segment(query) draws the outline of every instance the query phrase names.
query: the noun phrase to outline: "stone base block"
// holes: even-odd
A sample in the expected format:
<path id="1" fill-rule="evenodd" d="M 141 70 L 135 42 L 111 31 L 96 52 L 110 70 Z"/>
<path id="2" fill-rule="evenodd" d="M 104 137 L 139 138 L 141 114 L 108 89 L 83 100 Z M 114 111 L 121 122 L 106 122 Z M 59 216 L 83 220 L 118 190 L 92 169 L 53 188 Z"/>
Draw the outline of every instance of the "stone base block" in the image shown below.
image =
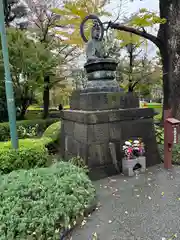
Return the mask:
<path id="1" fill-rule="evenodd" d="M 89 169 L 89 174 L 88 174 L 91 180 L 97 180 L 105 178 L 111 176 L 119 174 L 119 171 L 117 171 L 112 163 L 110 164 L 101 166 L 92 168 L 93 169 Z"/>
<path id="2" fill-rule="evenodd" d="M 86 93 L 79 91 L 74 91 L 70 100 L 70 108 L 74 110 L 84 110 L 88 111 L 97 110 L 121 109 L 134 108 L 138 108 L 139 106 L 139 101 L 137 96 L 136 96 L 132 93 L 125 93 L 120 91 L 118 92 L 90 92 Z"/>
<path id="3" fill-rule="evenodd" d="M 126 140 L 141 138 L 145 145 L 146 157 L 146 161 L 147 167 L 157 164 L 161 162 L 156 142 L 153 120 L 154 113 L 152 109 L 137 109 L 115 110 L 90 111 L 70 110 L 66 110 L 62 111 L 61 142 L 61 147 L 62 155 L 67 159 L 71 157 L 78 156 L 82 157 L 89 168 L 92 175 L 102 177 L 110 176 L 118 172 L 122 172 L 122 157 L 123 159 L 122 146 Z M 113 152 L 110 147 L 113 146 Z"/>
<path id="4" fill-rule="evenodd" d="M 142 173 L 146 171 L 146 158 L 144 157 L 137 157 L 139 158 L 132 159 L 126 160 L 128 159 L 123 159 L 122 162 L 122 170 L 123 174 L 124 174 L 131 177 L 135 175 L 135 171 L 133 169 L 136 165 L 138 162 L 141 166 L 141 168 L 139 170 L 140 173 Z"/>

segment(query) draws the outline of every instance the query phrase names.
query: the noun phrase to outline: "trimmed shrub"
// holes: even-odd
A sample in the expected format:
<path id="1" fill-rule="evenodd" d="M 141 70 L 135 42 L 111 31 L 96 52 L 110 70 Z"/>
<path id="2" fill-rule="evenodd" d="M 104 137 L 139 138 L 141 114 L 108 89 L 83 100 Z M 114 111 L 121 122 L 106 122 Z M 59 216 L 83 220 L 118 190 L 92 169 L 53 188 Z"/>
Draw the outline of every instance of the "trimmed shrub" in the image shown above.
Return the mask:
<path id="1" fill-rule="evenodd" d="M 48 151 L 46 147 L 51 141 L 51 139 L 45 138 L 43 139 L 24 139 L 19 141 L 19 149 L 17 150 L 11 148 L 11 142 L 1 142 L 0 145 L 0 172 L 4 174 L 10 173 L 11 171 L 19 169 L 28 169 L 38 167 L 42 167 L 47 166 L 49 158 Z"/>
<path id="2" fill-rule="evenodd" d="M 53 141 L 57 141 L 60 137 L 61 126 L 61 122 L 57 121 L 59 122 L 54 123 L 47 128 L 43 134 L 43 137 L 47 138 L 51 138 Z"/>
<path id="3" fill-rule="evenodd" d="M 51 143 L 49 143 L 47 147 L 48 147 L 48 150 L 50 154 L 53 154 L 57 153 L 60 146 L 60 138 L 61 126 L 61 122 L 59 121 L 55 123 L 54 123 L 48 127 L 45 131 L 43 135 L 43 138 L 50 138 L 52 140 Z"/>
<path id="4" fill-rule="evenodd" d="M 23 139 L 29 137 L 33 137 L 42 135 L 42 134 L 48 126 L 55 122 L 59 121 L 59 119 L 45 119 L 47 120 L 41 119 L 37 119 L 33 120 L 29 120 L 17 121 L 17 125 L 18 135 L 20 139 Z M 8 141 L 10 138 L 10 130 L 9 123 L 7 122 L 3 123 L 0 123 L 0 141 Z"/>
<path id="5" fill-rule="evenodd" d="M 20 240 L 35 239 L 43 240 L 52 239 L 60 239 L 60 234 L 71 225 L 74 225 L 79 216 L 82 216 L 84 211 L 91 203 L 95 197 L 95 190 L 91 182 L 82 169 L 68 163 L 61 162 L 55 164 L 48 168 L 39 168 L 26 171 L 24 170 L 15 171 L 7 175 L 0 176 L 1 185 L 0 186 L 1 197 L 0 206 L 0 240 L 7 240 L 22 239 Z"/>

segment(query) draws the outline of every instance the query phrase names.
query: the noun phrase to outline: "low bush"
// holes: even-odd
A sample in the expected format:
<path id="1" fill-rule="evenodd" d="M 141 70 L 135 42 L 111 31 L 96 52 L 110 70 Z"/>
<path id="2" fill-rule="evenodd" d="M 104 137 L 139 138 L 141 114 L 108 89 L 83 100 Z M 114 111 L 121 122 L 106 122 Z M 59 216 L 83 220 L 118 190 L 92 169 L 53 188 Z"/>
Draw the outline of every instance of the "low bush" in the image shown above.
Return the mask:
<path id="1" fill-rule="evenodd" d="M 43 134 L 43 137 L 47 138 L 51 138 L 53 141 L 57 141 L 60 137 L 61 126 L 61 122 L 58 121 L 58 122 L 52 124 L 47 128 Z"/>
<path id="2" fill-rule="evenodd" d="M 60 163 L 55 164 L 48 168 L 41 168 L 29 170 L 28 171 L 24 170 L 15 171 L 7 175 L 0 176 L 1 185 L 0 186 L 1 197 L 0 206 L 0 240 L 11 240 L 22 239 L 20 240 L 35 239 L 44 240 L 51 239 L 53 240 L 60 239 L 60 233 L 64 232 L 64 230 L 75 224 L 76 221 L 79 216 L 83 215 L 84 210 L 91 204 L 95 197 L 95 190 L 91 182 L 83 170 L 69 163 L 60 162 Z"/>
<path id="3" fill-rule="evenodd" d="M 178 144 L 176 145 L 174 145 L 172 149 L 172 160 L 173 164 L 177 164 L 180 165 L 180 145 Z M 159 145 L 158 148 L 159 146 L 159 150 L 161 157 L 162 161 L 164 158 L 164 145 Z"/>
<path id="4" fill-rule="evenodd" d="M 156 115 L 155 114 L 154 119 L 155 121 L 160 122 L 162 119 L 162 113 L 160 113 Z"/>
<path id="5" fill-rule="evenodd" d="M 30 137 L 40 136 L 45 131 L 48 126 L 55 122 L 59 121 L 59 119 L 48 119 L 44 120 L 42 119 L 36 119 L 34 120 L 29 120 L 17 121 L 17 125 L 18 135 L 20 139 L 22 139 Z M 10 138 L 10 130 L 9 123 L 7 122 L 3 123 L 0 123 L 0 141 L 8 141 Z"/>
<path id="6" fill-rule="evenodd" d="M 161 127 L 157 125 L 155 125 L 155 130 L 156 140 L 157 144 L 163 144 L 164 142 L 164 129 Z"/>
<path id="7" fill-rule="evenodd" d="M 48 165 L 49 158 L 48 151 L 46 147 L 51 141 L 52 140 L 47 138 L 41 139 L 23 139 L 19 141 L 19 149 L 17 150 L 11 148 L 11 143 L 9 142 L 1 142 L 0 145 L 0 172 L 4 174 L 10 173 L 11 171 L 19 169 L 28 169 L 38 167 L 43 167 Z"/>
<path id="8" fill-rule="evenodd" d="M 52 140 L 51 143 L 48 144 L 48 149 L 49 153 L 53 154 L 57 153 L 60 146 L 60 141 L 61 127 L 61 123 L 59 120 L 58 122 L 54 123 L 48 127 L 45 131 L 43 135 L 43 138 L 50 138 Z"/>
<path id="9" fill-rule="evenodd" d="M 84 160 L 79 156 L 75 157 L 74 157 L 69 160 L 69 164 L 70 163 L 80 168 L 84 169 L 84 170 L 87 174 L 89 171 L 88 166 L 86 165 Z"/>

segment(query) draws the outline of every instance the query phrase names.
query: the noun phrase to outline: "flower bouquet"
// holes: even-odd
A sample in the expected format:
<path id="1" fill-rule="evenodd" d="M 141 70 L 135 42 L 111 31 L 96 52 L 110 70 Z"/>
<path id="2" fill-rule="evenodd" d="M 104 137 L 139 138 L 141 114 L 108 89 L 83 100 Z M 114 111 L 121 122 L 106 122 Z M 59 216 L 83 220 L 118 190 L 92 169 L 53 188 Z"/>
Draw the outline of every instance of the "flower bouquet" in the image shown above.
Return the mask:
<path id="1" fill-rule="evenodd" d="M 123 144 L 123 149 L 124 157 L 122 163 L 122 167 L 123 173 L 129 176 L 133 176 L 139 172 L 144 172 L 146 168 L 146 159 L 144 155 L 145 153 L 144 144 L 141 139 L 137 140 L 131 141 L 133 140 L 126 141 L 124 145 Z"/>

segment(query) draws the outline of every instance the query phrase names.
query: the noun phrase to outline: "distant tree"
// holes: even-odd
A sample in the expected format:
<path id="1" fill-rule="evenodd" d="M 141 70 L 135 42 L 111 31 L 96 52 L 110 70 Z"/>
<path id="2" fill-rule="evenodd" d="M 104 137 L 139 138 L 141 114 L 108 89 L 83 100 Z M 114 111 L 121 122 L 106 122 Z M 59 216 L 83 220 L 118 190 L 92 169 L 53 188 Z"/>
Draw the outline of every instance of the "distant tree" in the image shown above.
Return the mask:
<path id="1" fill-rule="evenodd" d="M 73 88 L 78 89 L 84 89 L 86 87 L 87 81 L 87 77 L 84 69 L 80 69 L 76 68 L 78 69 L 73 69 L 72 71 L 73 87 Z"/>
<path id="2" fill-rule="evenodd" d="M 71 45 L 75 45 L 80 47 L 84 47 L 84 43 L 79 33 L 79 27 L 83 19 L 88 15 L 93 13 L 99 16 L 109 16 L 113 15 L 109 12 L 105 11 L 105 6 L 110 2 L 107 0 L 76 0 L 74 1 L 64 1 L 63 5 L 58 7 L 58 6 L 53 9 L 53 12 L 61 16 L 61 17 L 57 23 L 57 24 L 62 27 L 60 29 L 56 29 L 56 34 L 58 34 L 60 38 L 61 37 L 65 38 L 65 42 Z M 89 21 L 86 25 L 85 29 L 85 33 L 87 37 L 89 37 L 91 32 L 90 29 L 92 26 L 92 21 Z M 73 31 L 67 31 L 67 27 L 68 28 Z"/>
<path id="3" fill-rule="evenodd" d="M 25 0 L 28 6 L 31 11 L 31 14 L 29 14 L 29 22 L 31 23 L 31 27 L 30 31 L 36 34 L 36 37 L 39 42 L 44 45 L 49 49 L 56 52 L 58 59 L 57 58 L 58 65 L 56 73 L 56 78 L 50 78 L 46 72 L 44 78 L 44 90 L 43 92 L 44 118 L 47 118 L 49 110 L 50 94 L 50 90 L 59 82 L 66 79 L 69 75 L 69 71 L 68 67 L 75 58 L 79 56 L 80 53 L 75 46 L 71 46 L 63 41 L 60 36 L 56 35 L 56 28 L 61 26 L 57 23 L 61 16 L 62 15 L 52 12 L 51 9 L 60 5 L 59 1 L 55 0 L 47 1 L 49 0 Z"/>
<path id="4" fill-rule="evenodd" d="M 7 32 L 9 49 L 10 64 L 15 94 L 16 99 L 16 103 L 21 109 L 21 117 L 23 118 L 29 105 L 31 104 L 34 97 L 34 93 L 38 90 L 42 92 L 44 76 L 48 76 L 49 80 L 54 77 L 58 63 L 57 59 L 56 54 L 52 53 L 46 46 L 38 42 L 33 39 L 29 39 L 28 35 L 26 32 L 13 28 L 9 28 Z M 2 62 L 2 54 L 0 60 Z M 1 47 L 0 52 L 1 54 Z"/>
<path id="5" fill-rule="evenodd" d="M 27 16 L 27 10 L 26 6 L 21 2 L 23 1 L 17 0 L 3 0 L 4 9 L 5 21 L 6 26 L 9 27 L 14 20 L 18 20 Z M 19 23 L 21 27 L 25 24 L 25 21 L 21 21 L 23 22 Z"/>
<path id="6" fill-rule="evenodd" d="M 118 66 L 117 71 L 117 75 L 119 76 L 120 75 L 122 79 L 120 79 L 121 83 L 123 81 L 124 88 L 129 92 L 133 92 L 138 90 L 141 85 L 141 90 L 143 85 L 145 90 L 145 86 L 146 84 L 148 89 L 149 88 L 149 84 L 151 84 L 151 76 L 154 70 L 153 67 L 152 61 L 148 59 L 145 49 L 143 49 L 143 43 L 139 44 L 133 43 L 129 43 L 124 47 L 126 52 L 125 56 L 122 58 Z"/>

